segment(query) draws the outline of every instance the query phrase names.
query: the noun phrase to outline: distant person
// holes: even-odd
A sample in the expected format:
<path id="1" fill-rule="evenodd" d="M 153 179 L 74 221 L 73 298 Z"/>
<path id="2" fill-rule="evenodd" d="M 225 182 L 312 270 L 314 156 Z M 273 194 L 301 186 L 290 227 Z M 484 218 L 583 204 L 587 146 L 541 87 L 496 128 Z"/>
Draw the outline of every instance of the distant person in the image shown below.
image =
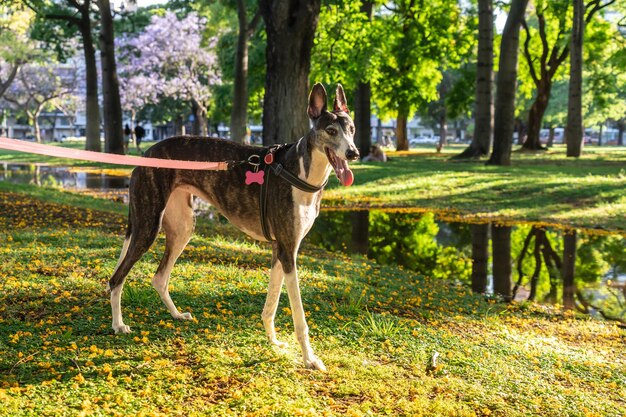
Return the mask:
<path id="1" fill-rule="evenodd" d="M 132 132 L 128 124 L 125 124 L 124 131 L 124 152 L 127 153 L 128 153 L 128 149 L 132 133 Z"/>
<path id="2" fill-rule="evenodd" d="M 137 124 L 134 130 L 136 146 L 139 154 L 143 156 L 143 152 L 141 150 L 140 145 L 142 141 L 142 140 L 145 136 L 145 130 L 141 125 Z"/>
<path id="3" fill-rule="evenodd" d="M 388 159 L 387 156 L 383 150 L 379 145 L 376 144 L 371 146 L 369 154 L 361 160 L 364 162 L 370 161 L 387 162 Z"/>

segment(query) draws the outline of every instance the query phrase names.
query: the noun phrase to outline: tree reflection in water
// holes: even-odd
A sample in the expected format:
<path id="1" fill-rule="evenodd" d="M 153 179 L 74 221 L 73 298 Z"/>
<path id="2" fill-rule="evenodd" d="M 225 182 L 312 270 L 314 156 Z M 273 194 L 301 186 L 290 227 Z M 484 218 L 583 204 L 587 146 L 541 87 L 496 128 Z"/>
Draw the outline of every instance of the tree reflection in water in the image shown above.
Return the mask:
<path id="1" fill-rule="evenodd" d="M 626 320 L 626 239 L 620 234 L 599 234 L 593 231 L 556 228 L 534 225 L 447 223 L 436 219 L 434 213 L 398 213 L 377 210 L 349 211 L 322 211 L 308 237 L 308 241 L 332 251 L 340 251 L 363 254 L 381 264 L 397 264 L 430 278 L 459 281 L 471 286 L 474 292 L 493 294 L 505 300 L 529 300 L 544 303 L 559 303 L 586 313 L 596 314 L 621 321 Z"/>

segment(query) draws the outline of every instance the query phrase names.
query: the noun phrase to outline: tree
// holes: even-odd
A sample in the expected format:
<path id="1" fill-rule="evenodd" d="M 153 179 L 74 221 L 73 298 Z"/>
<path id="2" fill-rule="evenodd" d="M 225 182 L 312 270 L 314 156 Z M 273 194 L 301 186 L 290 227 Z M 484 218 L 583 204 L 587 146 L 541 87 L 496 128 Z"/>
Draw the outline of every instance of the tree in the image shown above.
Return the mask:
<path id="1" fill-rule="evenodd" d="M 181 117 L 180 110 L 184 104 L 189 108 L 195 109 L 195 116 L 201 128 L 198 134 L 207 135 L 207 124 L 206 119 L 211 95 L 211 86 L 219 83 L 220 79 L 216 73 L 216 56 L 203 45 L 202 32 L 204 20 L 193 12 L 180 19 L 172 12 L 167 12 L 162 16 L 154 15 L 150 23 L 138 36 L 124 40 L 120 46 L 120 54 L 121 60 L 120 73 L 124 80 L 125 90 L 123 94 L 125 107 L 132 115 L 149 104 L 154 104 L 167 99 L 169 108 L 177 110 L 172 117 Z M 208 47 L 214 46 L 215 40 L 210 38 Z M 172 106 L 172 100 L 177 101 L 177 105 Z"/>
<path id="2" fill-rule="evenodd" d="M 515 112 L 515 96 L 517 81 L 517 70 L 519 39 L 519 32 L 528 0 L 512 0 L 510 9 L 502 35 L 496 93 L 494 123 L 494 145 L 492 153 L 487 163 L 491 165 L 510 165 L 510 157 L 512 146 Z"/>
<path id="3" fill-rule="evenodd" d="M 562 63 L 567 59 L 569 52 L 569 46 L 564 40 L 569 32 L 567 12 L 569 7 L 569 0 L 549 1 L 539 0 L 534 7 L 537 20 L 537 33 L 540 43 L 538 60 L 531 52 L 530 42 L 535 38 L 525 18 L 522 23 L 525 33 L 523 52 L 531 79 L 536 88 L 535 97 L 528 114 L 527 137 L 522 147 L 529 150 L 537 150 L 544 149 L 540 142 L 540 133 L 544 115 L 549 103 L 553 82 Z"/>
<path id="4" fill-rule="evenodd" d="M 305 135 L 309 127 L 309 121 L 303 106 L 307 101 L 309 90 L 308 79 L 311 63 L 311 52 L 322 0 L 313 0 L 304 2 L 277 0 L 260 0 L 259 5 L 265 24 L 267 36 L 265 96 L 263 110 L 263 143 L 267 145 L 289 141 L 294 141 Z"/>
<path id="5" fill-rule="evenodd" d="M 609 118 L 619 119 L 624 113 L 624 100 L 618 96 L 623 93 L 624 80 L 623 69 L 612 68 L 616 58 L 622 52 L 623 46 L 617 46 L 612 36 L 622 36 L 617 33 L 612 33 L 606 21 L 600 22 L 593 18 L 595 14 L 613 4 L 616 0 L 593 0 L 586 4 L 576 1 L 574 3 L 574 13 L 571 43 L 572 53 L 570 61 L 570 83 L 566 131 L 567 157 L 577 157 L 581 155 L 583 143 L 583 95 L 592 97 L 587 113 L 596 113 L 597 122 L 603 123 Z M 590 70 L 587 78 L 588 90 L 583 94 L 583 69 Z M 583 67 L 583 44 L 587 45 L 585 69 Z M 585 118 L 590 125 L 594 118 L 586 114 Z M 583 43 L 584 37 L 588 37 L 587 41 Z M 598 143 L 601 144 L 601 136 Z"/>
<path id="6" fill-rule="evenodd" d="M 493 0 L 478 0 L 478 14 L 479 18 L 478 29 L 478 47 L 477 60 L 474 116 L 475 124 L 474 135 L 468 148 L 456 157 L 460 159 L 467 158 L 475 158 L 488 155 L 491 148 L 493 129 L 493 44 L 494 25 Z"/>
<path id="7" fill-rule="evenodd" d="M 124 144 L 122 120 L 122 113 L 119 83 L 115 53 L 114 27 L 110 4 L 109 0 L 97 0 L 99 11 L 100 9 L 100 35 L 99 33 L 102 79 L 103 111 L 103 115 L 105 139 L 105 151 L 109 153 L 124 154 Z"/>
<path id="8" fill-rule="evenodd" d="M 373 18 L 374 8 L 374 1 L 367 0 L 362 2 L 337 2 L 322 9 L 314 46 L 310 81 L 320 81 L 330 86 L 335 83 L 340 83 L 345 86 L 355 86 L 353 93 L 347 96 L 353 100 L 353 105 L 348 107 L 354 110 L 355 134 L 355 142 L 362 157 L 368 155 L 371 145 L 371 122 L 372 88 L 371 82 L 381 65 L 381 55 L 380 50 L 382 26 L 382 18 Z"/>
<path id="9" fill-rule="evenodd" d="M 433 128 L 439 128 L 439 142 L 436 146 L 439 153 L 447 143 L 448 130 L 447 130 L 449 121 L 457 119 L 461 117 L 469 117 L 472 103 L 474 96 L 472 93 L 473 85 L 475 78 L 475 67 L 472 65 L 466 65 L 460 68 L 444 70 L 442 73 L 442 79 L 437 87 L 438 99 L 432 101 L 425 106 L 426 114 L 423 109 L 420 112 L 424 121 L 430 121 Z"/>
<path id="10" fill-rule="evenodd" d="M 574 10 L 570 49 L 571 49 L 570 66 L 569 98 L 568 103 L 567 122 L 565 131 L 565 135 L 567 143 L 567 157 L 580 156 L 583 142 L 582 107 L 583 48 L 584 20 L 584 0 L 573 0 L 573 6 Z M 573 303 L 573 293 L 571 302 Z"/>
<path id="11" fill-rule="evenodd" d="M 511 301 L 512 283 L 511 250 L 511 227 L 493 224 L 491 229 L 492 235 L 493 276 L 493 283 L 494 293 L 500 295 L 507 301 Z"/>
<path id="12" fill-rule="evenodd" d="M 483 294 L 487 291 L 488 268 L 489 250 L 489 230 L 490 226 L 489 222 L 484 224 L 471 224 L 472 246 L 472 267 L 471 288 L 474 293 Z"/>
<path id="13" fill-rule="evenodd" d="M 562 269 L 563 283 L 563 305 L 566 310 L 574 309 L 574 295 L 576 291 L 575 280 L 574 281 L 575 275 L 576 249 L 577 243 L 577 233 L 575 229 L 564 234 L 563 271 Z"/>
<path id="14" fill-rule="evenodd" d="M 47 65 L 29 64 L 22 67 L 14 82 L 7 91 L 4 97 L 6 101 L 25 112 L 34 128 L 36 141 L 42 143 L 41 131 L 39 125 L 39 116 L 46 107 L 59 107 L 62 99 L 66 98 L 75 92 L 77 68 L 67 65 L 62 66 L 56 65 Z"/>
<path id="15" fill-rule="evenodd" d="M 230 129 L 231 139 L 242 144 L 246 137 L 248 121 L 247 118 L 248 96 L 248 49 L 249 39 L 253 34 L 260 18 L 260 12 L 256 12 L 250 22 L 248 22 L 246 0 L 237 0 L 237 11 L 239 28 L 236 53 L 232 109 L 230 123 Z"/>
<path id="16" fill-rule="evenodd" d="M 356 132 L 355 135 L 355 143 L 359 150 L 361 157 L 365 157 L 369 154 L 371 146 L 371 84 L 366 71 L 363 71 L 358 81 L 354 96 L 354 109 L 355 113 L 354 120 Z M 360 12 L 366 17 L 368 26 L 371 26 L 373 7 L 373 1 L 369 0 L 364 0 L 361 5 Z M 371 60 L 367 59 L 360 68 L 362 69 Z M 364 55 L 370 58 L 370 52 Z M 358 219 L 360 215 L 355 215 Z"/>
<path id="17" fill-rule="evenodd" d="M 402 0 L 386 6 L 392 13 L 380 14 L 383 20 L 385 42 L 381 42 L 381 54 L 388 59 L 382 61 L 377 77 L 372 84 L 375 102 L 384 117 L 384 113 L 396 115 L 396 128 L 397 150 L 408 150 L 407 121 L 418 108 L 437 98 L 437 87 L 442 78 L 442 71 L 449 67 L 458 66 L 462 58 L 473 45 L 471 34 L 471 16 L 463 12 L 457 1 L 445 0 L 425 3 L 414 0 Z"/>
<path id="18" fill-rule="evenodd" d="M 32 18 L 32 14 L 27 11 L 16 8 L 9 8 L 5 6 L 0 6 L 0 99 L 2 97 L 16 77 L 20 67 L 25 63 L 33 60 L 38 57 L 37 46 L 28 38 L 27 33 L 30 27 Z"/>
<path id="19" fill-rule="evenodd" d="M 23 0 L 25 4 L 37 13 L 37 22 L 33 31 L 34 37 L 49 45 L 53 44 L 60 59 L 65 59 L 68 41 L 74 38 L 76 29 L 80 34 L 84 58 L 85 78 L 85 90 L 86 138 L 85 149 L 93 151 L 101 151 L 100 132 L 100 110 L 98 98 L 98 77 L 95 48 L 92 32 L 93 27 L 91 19 L 93 0 L 65 0 L 61 2 L 44 2 L 40 0 Z"/>

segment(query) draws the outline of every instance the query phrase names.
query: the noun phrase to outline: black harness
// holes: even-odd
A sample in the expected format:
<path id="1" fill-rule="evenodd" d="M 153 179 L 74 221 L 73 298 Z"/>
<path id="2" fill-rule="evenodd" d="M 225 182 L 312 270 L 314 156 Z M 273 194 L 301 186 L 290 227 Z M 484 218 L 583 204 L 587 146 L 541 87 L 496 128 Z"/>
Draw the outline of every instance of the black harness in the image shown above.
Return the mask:
<path id="1" fill-rule="evenodd" d="M 327 181 L 320 186 L 314 186 L 304 181 L 284 168 L 282 164 L 275 162 L 275 154 L 281 150 L 289 148 L 295 144 L 282 144 L 280 145 L 274 145 L 270 146 L 263 159 L 264 165 L 264 181 L 261 187 L 259 203 L 260 207 L 260 217 L 263 234 L 266 240 L 271 241 L 275 241 L 272 237 L 267 219 L 267 196 L 271 173 L 281 178 L 300 190 L 305 192 L 314 193 L 323 189 L 327 183 Z"/>

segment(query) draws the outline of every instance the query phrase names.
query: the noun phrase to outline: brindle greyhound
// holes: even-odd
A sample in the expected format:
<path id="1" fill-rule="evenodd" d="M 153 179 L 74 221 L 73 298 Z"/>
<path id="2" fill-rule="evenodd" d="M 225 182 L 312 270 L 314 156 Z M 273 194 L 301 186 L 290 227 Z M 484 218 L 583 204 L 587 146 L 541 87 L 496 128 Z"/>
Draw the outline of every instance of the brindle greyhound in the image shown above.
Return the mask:
<path id="1" fill-rule="evenodd" d="M 165 253 L 151 282 L 171 314 L 176 319 L 192 319 L 191 313 L 180 313 L 169 296 L 168 285 L 173 266 L 189 240 L 194 227 L 192 197 L 198 196 L 209 202 L 234 225 L 253 238 L 263 241 L 272 241 L 272 262 L 268 293 L 262 315 L 265 330 L 271 343 L 280 347 L 286 346 L 276 338 L 274 320 L 282 285 L 285 279 L 296 334 L 302 350 L 305 366 L 325 371 L 324 363 L 314 354 L 309 342 L 307 325 L 301 299 L 296 268 L 296 259 L 300 243 L 311 227 L 319 212 L 322 189 L 328 178 L 332 167 L 342 185 L 351 185 L 353 177 L 346 161 L 358 159 L 359 153 L 353 141 L 355 130 L 341 85 L 337 86 L 333 111 L 327 111 L 327 94 L 322 84 L 315 84 L 309 96 L 308 114 L 312 122 L 313 128 L 294 145 L 281 148 L 264 148 L 242 145 L 220 139 L 186 136 L 170 138 L 156 144 L 146 152 L 146 156 L 167 159 L 226 161 L 252 161 L 265 159 L 265 186 L 255 183 L 246 185 L 246 167 L 239 164 L 232 164 L 231 169 L 224 171 L 195 171 L 138 167 L 132 172 L 129 194 L 129 215 L 127 232 L 118 264 L 109 282 L 111 292 L 112 326 L 116 333 L 130 333 L 130 328 L 122 321 L 121 306 L 121 295 L 125 278 L 132 267 L 150 247 L 162 226 L 166 236 Z M 294 173 L 290 180 L 282 174 Z"/>

